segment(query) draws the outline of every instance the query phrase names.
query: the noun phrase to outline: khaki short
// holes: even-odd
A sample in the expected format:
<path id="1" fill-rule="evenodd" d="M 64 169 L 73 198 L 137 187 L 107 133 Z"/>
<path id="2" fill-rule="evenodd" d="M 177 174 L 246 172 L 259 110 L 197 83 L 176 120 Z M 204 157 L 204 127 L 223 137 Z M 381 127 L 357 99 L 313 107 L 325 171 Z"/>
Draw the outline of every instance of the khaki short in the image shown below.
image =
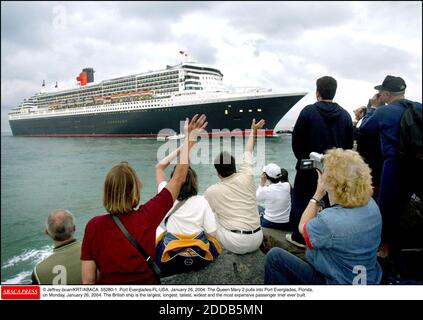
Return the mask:
<path id="1" fill-rule="evenodd" d="M 259 231 L 253 234 L 244 234 L 236 233 L 226 229 L 219 225 L 216 233 L 216 237 L 220 244 L 227 250 L 237 254 L 244 254 L 256 251 L 260 246 L 263 240 L 263 234 L 262 230 Z"/>

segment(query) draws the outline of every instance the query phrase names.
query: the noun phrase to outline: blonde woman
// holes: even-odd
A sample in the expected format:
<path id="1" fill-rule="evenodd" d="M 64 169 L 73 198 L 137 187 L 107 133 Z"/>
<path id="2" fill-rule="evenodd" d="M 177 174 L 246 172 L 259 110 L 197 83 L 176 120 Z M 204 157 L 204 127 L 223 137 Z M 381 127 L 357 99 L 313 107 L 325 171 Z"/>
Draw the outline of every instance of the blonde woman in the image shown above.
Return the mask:
<path id="1" fill-rule="evenodd" d="M 141 199 L 141 182 L 133 168 L 126 161 L 116 165 L 107 174 L 104 185 L 103 202 L 107 214 L 95 217 L 90 220 L 86 227 L 81 250 L 82 270 L 82 284 L 114 284 L 118 285 L 141 284 L 158 284 L 159 282 L 153 270 L 129 240 L 125 236 L 113 219 L 113 215 L 117 216 L 123 225 L 136 241 L 154 261 L 156 257 L 155 241 L 156 235 L 156 229 L 179 195 L 181 187 L 185 181 L 189 165 L 189 150 L 193 145 L 190 141 L 191 132 L 204 127 L 206 117 L 195 115 L 189 124 L 187 118 L 184 129 L 186 137 L 181 151 L 179 161 L 172 177 L 159 194 L 136 209 Z"/>
<path id="2" fill-rule="evenodd" d="M 338 148 L 328 151 L 324 158 L 324 167 L 323 174 L 319 174 L 318 184 L 314 194 L 302 215 L 298 228 L 307 243 L 306 262 L 282 249 L 275 248 L 270 251 L 266 257 L 265 268 L 265 284 L 274 284 L 304 285 L 319 284 L 379 284 L 382 276 L 382 271 L 377 261 L 377 252 L 381 237 L 381 229 L 382 223 L 379 209 L 372 197 L 372 191 L 370 169 L 357 152 Z M 331 206 L 323 210 L 318 214 L 318 204 L 327 192 Z"/>

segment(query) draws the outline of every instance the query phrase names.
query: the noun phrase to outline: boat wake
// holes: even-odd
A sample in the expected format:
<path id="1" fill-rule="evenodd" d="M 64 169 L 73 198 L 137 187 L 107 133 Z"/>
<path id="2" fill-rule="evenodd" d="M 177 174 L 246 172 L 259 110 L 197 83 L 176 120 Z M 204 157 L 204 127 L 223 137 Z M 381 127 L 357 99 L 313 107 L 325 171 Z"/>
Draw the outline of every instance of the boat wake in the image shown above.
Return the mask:
<path id="1" fill-rule="evenodd" d="M 31 282 L 30 278 L 32 270 L 35 265 L 43 260 L 47 257 L 52 254 L 53 250 L 53 246 L 45 246 L 39 249 L 26 249 L 20 254 L 9 259 L 1 265 L 2 272 L 2 276 L 7 273 L 8 275 L 12 274 L 11 276 L 7 276 L 7 280 L 2 278 L 1 283 L 4 284 L 22 284 Z"/>

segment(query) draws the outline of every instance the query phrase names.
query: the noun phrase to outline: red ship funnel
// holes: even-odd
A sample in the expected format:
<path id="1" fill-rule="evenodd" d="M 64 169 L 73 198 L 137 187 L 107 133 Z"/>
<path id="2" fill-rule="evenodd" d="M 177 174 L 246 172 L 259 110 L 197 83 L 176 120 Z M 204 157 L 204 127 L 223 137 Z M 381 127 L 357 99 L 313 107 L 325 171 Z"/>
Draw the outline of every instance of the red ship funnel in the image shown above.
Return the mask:
<path id="1" fill-rule="evenodd" d="M 87 72 L 81 72 L 77 78 L 76 76 L 76 80 L 79 81 L 81 86 L 85 86 L 87 83 L 87 81 L 88 77 Z"/>

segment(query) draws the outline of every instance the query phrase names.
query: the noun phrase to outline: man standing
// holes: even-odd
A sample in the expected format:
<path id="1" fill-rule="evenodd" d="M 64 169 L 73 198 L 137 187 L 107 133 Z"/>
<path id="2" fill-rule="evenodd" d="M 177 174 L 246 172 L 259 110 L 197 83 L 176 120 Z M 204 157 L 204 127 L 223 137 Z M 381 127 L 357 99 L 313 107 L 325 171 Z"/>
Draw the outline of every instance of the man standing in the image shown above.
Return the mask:
<path id="1" fill-rule="evenodd" d="M 399 243 L 395 236 L 396 229 L 400 224 L 400 215 L 405 209 L 412 195 L 414 183 L 411 178 L 416 172 L 411 172 L 412 168 L 406 168 L 401 165 L 398 152 L 400 137 L 400 124 L 402 116 L 406 108 L 407 103 L 414 103 L 417 112 L 422 113 L 422 103 L 408 101 L 404 97 L 406 84 L 403 78 L 387 75 L 382 84 L 375 87 L 379 92 L 382 103 L 387 103 L 387 107 L 378 108 L 368 120 L 362 123 L 360 130 L 363 134 L 380 134 L 382 156 L 384 160 L 383 164 L 378 202 L 382 216 L 382 244 L 378 253 L 380 257 L 387 257 L 392 251 L 395 253 Z"/>
<path id="2" fill-rule="evenodd" d="M 308 159 L 311 152 L 323 153 L 327 150 L 336 147 L 336 148 L 351 149 L 353 146 L 353 126 L 351 117 L 348 112 L 336 103 L 333 102 L 337 87 L 336 79 L 326 76 L 316 80 L 316 97 L 318 101 L 311 105 L 306 106 L 300 113 L 293 130 L 292 137 L 292 148 L 297 160 L 296 169 L 297 170 L 294 185 L 292 207 L 290 217 L 291 226 L 293 233 L 287 235 L 287 240 L 298 246 L 305 247 L 305 242 L 298 230 L 298 226 L 301 216 L 308 204 L 310 198 L 312 197 L 317 185 L 317 174 L 315 170 L 300 170 L 300 159 Z M 329 204 L 327 198 L 325 201 L 327 205 Z"/>
<path id="3" fill-rule="evenodd" d="M 64 285 L 68 284 L 73 285 L 82 284 L 81 275 L 81 263 L 80 259 L 81 249 L 81 242 L 74 239 L 75 227 L 74 216 L 68 211 L 63 209 L 59 209 L 52 212 L 48 217 L 46 224 L 45 233 L 54 240 L 54 247 L 53 254 L 36 265 L 32 274 L 32 280 L 33 284 L 44 284 Z"/>
<path id="4" fill-rule="evenodd" d="M 360 154 L 371 169 L 373 192 L 374 190 L 373 197 L 376 201 L 378 195 L 380 183 L 380 178 L 382 169 L 383 161 L 380 144 L 380 133 L 372 134 L 365 134 L 358 128 L 356 137 L 357 143 L 357 152 Z M 376 93 L 369 101 L 371 107 L 367 111 L 362 119 L 362 123 L 367 122 L 376 110 L 380 107 L 386 105 L 381 101 L 381 97 L 379 93 Z"/>

